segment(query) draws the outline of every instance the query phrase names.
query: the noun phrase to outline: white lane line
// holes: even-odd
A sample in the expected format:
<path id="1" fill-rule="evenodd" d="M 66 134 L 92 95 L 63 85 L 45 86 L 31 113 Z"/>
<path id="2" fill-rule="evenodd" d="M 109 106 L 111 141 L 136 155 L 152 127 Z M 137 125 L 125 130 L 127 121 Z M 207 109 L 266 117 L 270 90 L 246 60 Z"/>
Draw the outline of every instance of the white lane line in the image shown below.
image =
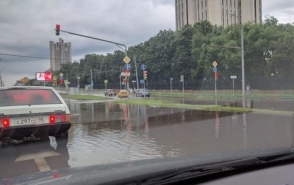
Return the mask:
<path id="1" fill-rule="evenodd" d="M 51 170 L 50 166 L 47 163 L 45 159 L 47 157 L 51 157 L 60 155 L 60 154 L 54 151 L 44 151 L 35 153 L 27 154 L 22 154 L 14 161 L 17 162 L 18 162 L 30 160 L 34 160 L 37 166 L 38 167 L 40 172 L 49 171 Z"/>
<path id="2" fill-rule="evenodd" d="M 37 164 L 38 167 L 40 172 L 49 171 L 51 170 L 50 166 L 49 166 L 44 158 L 36 158 L 34 159 L 36 164 Z"/>

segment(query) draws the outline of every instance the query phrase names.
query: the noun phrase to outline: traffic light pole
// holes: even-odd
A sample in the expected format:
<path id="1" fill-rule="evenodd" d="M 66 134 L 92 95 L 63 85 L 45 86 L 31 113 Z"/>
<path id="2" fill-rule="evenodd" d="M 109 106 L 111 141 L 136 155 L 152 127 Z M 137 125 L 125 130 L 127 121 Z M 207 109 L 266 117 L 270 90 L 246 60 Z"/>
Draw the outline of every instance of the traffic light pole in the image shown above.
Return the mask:
<path id="1" fill-rule="evenodd" d="M 215 77 L 215 105 L 217 105 L 217 86 L 216 81 L 217 79 Z"/>
<path id="2" fill-rule="evenodd" d="M 127 46 L 124 44 L 122 44 L 120 43 L 107 40 L 93 37 L 85 35 L 80 34 L 67 31 L 63 30 L 60 30 L 60 25 L 57 26 L 56 24 L 56 33 L 58 30 L 58 36 L 60 31 L 61 32 L 67 33 L 73 35 L 79 36 L 92 39 L 101 41 L 114 44 L 124 51 L 127 57 Z M 137 89 L 138 87 L 138 77 L 136 63 L 136 58 L 133 60 L 135 61 L 136 73 Z"/>
<path id="3" fill-rule="evenodd" d="M 92 39 L 101 41 L 111 43 L 116 45 L 123 50 L 126 54 L 127 57 L 127 46 L 124 44 L 119 43 L 103 39 L 93 37 L 80 34 L 67 31 L 63 30 L 58 30 L 61 32 L 62 32 L 74 35 L 83 37 Z M 122 46 L 125 48 L 120 47 Z"/>
<path id="4" fill-rule="evenodd" d="M 146 80 L 144 78 L 144 99 L 145 97 L 145 84 Z"/>

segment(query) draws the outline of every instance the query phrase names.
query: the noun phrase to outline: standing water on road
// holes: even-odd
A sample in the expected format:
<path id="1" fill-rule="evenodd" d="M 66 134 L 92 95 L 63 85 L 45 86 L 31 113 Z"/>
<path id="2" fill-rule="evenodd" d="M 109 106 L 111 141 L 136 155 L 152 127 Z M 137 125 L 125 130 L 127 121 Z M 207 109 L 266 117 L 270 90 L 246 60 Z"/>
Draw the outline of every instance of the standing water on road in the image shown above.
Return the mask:
<path id="1" fill-rule="evenodd" d="M 267 115 L 252 113 L 239 113 L 217 112 L 171 108 L 155 107 L 139 105 L 116 104 L 112 102 L 98 103 L 90 103 L 71 100 L 68 103 L 72 116 L 72 126 L 69 132 L 68 148 L 69 156 L 68 164 L 72 167 L 99 164 L 145 159 L 184 156 L 199 154 L 204 154 L 220 152 L 288 147 L 293 147 L 293 116 L 287 116 Z"/>

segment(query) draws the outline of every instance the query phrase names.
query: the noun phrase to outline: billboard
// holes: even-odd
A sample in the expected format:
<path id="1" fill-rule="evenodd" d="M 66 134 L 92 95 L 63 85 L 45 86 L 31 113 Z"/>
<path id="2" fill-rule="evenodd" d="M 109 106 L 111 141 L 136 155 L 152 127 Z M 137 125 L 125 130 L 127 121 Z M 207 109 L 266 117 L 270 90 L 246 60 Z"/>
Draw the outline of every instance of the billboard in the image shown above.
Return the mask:
<path id="1" fill-rule="evenodd" d="M 36 75 L 36 80 L 39 81 L 52 81 L 53 80 L 53 76 L 52 72 L 37 72 Z"/>

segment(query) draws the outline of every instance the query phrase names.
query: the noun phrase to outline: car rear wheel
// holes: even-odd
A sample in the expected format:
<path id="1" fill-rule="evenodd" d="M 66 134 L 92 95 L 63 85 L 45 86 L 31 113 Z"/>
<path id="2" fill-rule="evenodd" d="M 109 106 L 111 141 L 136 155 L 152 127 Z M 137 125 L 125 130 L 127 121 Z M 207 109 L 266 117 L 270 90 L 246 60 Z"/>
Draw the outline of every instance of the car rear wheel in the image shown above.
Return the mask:
<path id="1" fill-rule="evenodd" d="M 62 146 L 66 146 L 68 142 L 68 132 L 67 132 L 65 133 L 64 133 L 60 135 L 55 136 L 56 142 L 57 140 L 57 145 Z"/>

